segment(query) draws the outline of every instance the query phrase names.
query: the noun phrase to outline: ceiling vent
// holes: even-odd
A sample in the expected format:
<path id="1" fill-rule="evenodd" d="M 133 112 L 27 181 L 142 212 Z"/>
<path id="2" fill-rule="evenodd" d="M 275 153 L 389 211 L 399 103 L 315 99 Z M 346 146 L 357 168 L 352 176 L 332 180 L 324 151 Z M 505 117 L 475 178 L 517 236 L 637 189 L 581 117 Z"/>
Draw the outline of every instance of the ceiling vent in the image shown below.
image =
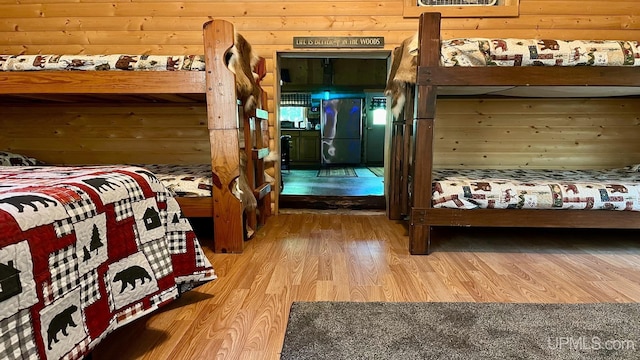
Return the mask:
<path id="1" fill-rule="evenodd" d="M 417 0 L 418 6 L 493 6 L 498 4 L 498 0 Z"/>

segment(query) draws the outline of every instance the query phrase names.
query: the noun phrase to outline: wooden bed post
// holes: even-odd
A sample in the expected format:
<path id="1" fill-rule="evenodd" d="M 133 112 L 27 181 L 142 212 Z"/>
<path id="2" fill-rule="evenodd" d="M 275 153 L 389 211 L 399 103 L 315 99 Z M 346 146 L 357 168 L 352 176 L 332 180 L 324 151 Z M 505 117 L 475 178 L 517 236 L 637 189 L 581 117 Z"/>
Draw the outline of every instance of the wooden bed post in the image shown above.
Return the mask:
<path id="1" fill-rule="evenodd" d="M 430 85 L 423 85 L 424 83 L 417 79 L 417 109 L 416 118 L 414 122 L 414 129 L 412 163 L 411 170 L 413 174 L 412 181 L 411 214 L 409 240 L 411 254 L 428 254 L 430 250 L 431 227 L 425 224 L 426 213 L 424 209 L 432 208 L 432 185 L 433 153 L 433 133 L 434 125 L 437 87 Z M 439 13 L 423 13 L 420 18 L 419 27 L 419 46 L 418 69 L 422 66 L 438 66 L 440 55 L 440 23 L 441 17 Z M 422 186 L 416 186 L 412 184 L 425 184 Z M 421 154 L 418 158 L 415 154 Z"/>
<path id="2" fill-rule="evenodd" d="M 391 139 L 391 157 L 389 166 L 390 170 L 389 183 L 387 186 L 389 195 L 387 199 L 387 215 L 389 219 L 396 220 L 402 219 L 402 210 L 400 202 L 400 198 L 403 191 L 401 184 L 402 158 L 403 153 L 402 151 L 403 127 L 404 123 L 395 119 L 392 121 L 391 132 L 392 132 Z"/>
<path id="3" fill-rule="evenodd" d="M 237 96 L 235 90 L 235 76 L 227 67 L 225 63 L 225 54 L 234 44 L 234 29 L 232 24 L 223 20 L 213 20 L 204 24 L 204 51 L 206 67 L 206 93 L 208 125 L 210 140 L 212 175 L 213 182 L 212 191 L 213 201 L 214 247 L 215 252 L 230 253 L 238 253 L 243 251 L 244 231 L 242 203 L 232 194 L 231 189 L 239 175 L 239 154 Z"/>
<path id="4" fill-rule="evenodd" d="M 412 139 L 414 135 L 414 120 L 416 112 L 415 105 L 415 86 L 407 86 L 405 90 L 405 96 L 406 100 L 404 113 L 403 132 L 403 141 L 402 145 L 403 149 L 402 157 L 401 182 L 401 187 L 402 191 L 400 199 L 401 212 L 403 217 L 410 216 L 411 212 L 410 193 L 410 178 L 412 163 L 412 145 Z"/>
<path id="5" fill-rule="evenodd" d="M 413 86 L 407 86 L 404 91 L 406 102 L 403 110 L 398 119 L 394 119 L 392 123 L 392 154 L 390 167 L 391 171 L 390 179 L 388 189 L 389 196 L 387 206 L 389 219 L 398 220 L 402 219 L 409 214 L 408 197 L 408 185 L 410 150 L 410 140 L 412 135 L 414 106 L 414 90 Z"/>

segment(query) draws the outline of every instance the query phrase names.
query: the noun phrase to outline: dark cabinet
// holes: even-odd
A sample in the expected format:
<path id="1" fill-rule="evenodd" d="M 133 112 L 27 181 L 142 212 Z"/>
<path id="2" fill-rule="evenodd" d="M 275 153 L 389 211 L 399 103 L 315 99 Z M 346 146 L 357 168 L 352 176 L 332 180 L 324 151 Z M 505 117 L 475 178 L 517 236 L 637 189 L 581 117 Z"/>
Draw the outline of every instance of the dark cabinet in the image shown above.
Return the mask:
<path id="1" fill-rule="evenodd" d="M 319 166 L 320 164 L 320 130 L 282 130 L 280 134 L 291 136 L 289 153 L 290 157 L 290 164 L 292 168 L 300 167 Z"/>

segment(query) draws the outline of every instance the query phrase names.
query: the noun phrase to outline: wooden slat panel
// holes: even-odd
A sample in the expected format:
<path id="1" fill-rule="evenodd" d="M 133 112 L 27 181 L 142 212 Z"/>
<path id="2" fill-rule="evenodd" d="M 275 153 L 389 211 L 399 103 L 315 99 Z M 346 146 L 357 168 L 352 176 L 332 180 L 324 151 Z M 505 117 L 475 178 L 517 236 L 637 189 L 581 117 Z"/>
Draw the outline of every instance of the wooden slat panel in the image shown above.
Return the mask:
<path id="1" fill-rule="evenodd" d="M 203 23 L 212 19 L 204 16 L 188 17 L 171 17 L 167 18 L 138 16 L 134 17 L 124 16 L 115 21 L 113 17 L 93 17 L 89 19 L 84 17 L 24 18 L 0 18 L 0 32 L 75 31 L 130 31 L 134 33 L 138 31 L 190 31 L 199 32 Z M 416 30 L 415 19 L 404 19 L 399 16 L 362 16 L 358 15 L 347 16 L 324 16 L 315 18 L 311 23 L 307 16 L 288 16 L 285 22 L 279 17 L 254 17 L 250 18 L 220 17 L 215 18 L 230 21 L 240 32 L 269 30 L 290 32 L 295 31 L 326 31 L 330 30 L 341 31 L 400 31 L 409 36 Z M 587 29 L 610 30 L 640 30 L 640 16 L 628 15 L 609 15 L 575 16 L 551 15 L 543 17 L 535 15 L 523 15 L 516 18 L 466 18 L 442 19 L 442 30 L 467 30 L 472 31 L 481 30 L 528 29 Z"/>
<path id="2" fill-rule="evenodd" d="M 0 18 L 0 32 L 27 31 L 167 31 L 200 31 L 202 24 L 213 18 L 204 16 L 160 17 L 134 16 L 124 16 L 115 21 L 113 17 L 94 17 L 90 19 L 83 17 L 23 18 Z M 232 22 L 237 30 L 241 32 L 268 29 L 280 31 L 326 31 L 332 29 L 339 31 L 378 31 L 382 25 L 385 30 L 393 30 L 410 32 L 415 30 L 416 24 L 414 20 L 405 20 L 400 16 L 363 16 L 359 14 L 353 15 L 320 16 L 310 23 L 308 16 L 296 16 L 288 15 L 285 22 L 281 17 L 260 16 L 245 18 L 216 16 L 215 18 Z"/>
<path id="3" fill-rule="evenodd" d="M 22 32 L 7 32 L 1 33 L 4 43 L 8 45 L 22 45 L 45 44 L 57 38 L 59 43 L 64 44 L 120 45 L 155 44 L 178 45 L 198 45 L 202 43 L 202 35 L 200 31 L 148 31 L 66 31 L 60 32 L 44 31 Z M 407 36 L 404 32 L 398 32 L 375 30 L 322 31 L 314 30 L 301 30 L 294 32 L 284 31 L 280 32 L 248 31 L 243 31 L 242 35 L 253 45 L 292 45 L 292 36 L 384 36 L 386 40 L 393 44 L 401 43 Z"/>
<path id="4" fill-rule="evenodd" d="M 535 98 L 520 98 L 498 97 L 490 99 L 438 99 L 437 109 L 438 115 L 449 114 L 458 114 L 470 116 L 482 116 L 489 117 L 494 114 L 516 115 L 531 114 L 535 116 L 543 116 L 547 114 L 566 114 L 570 116 L 574 114 L 587 114 L 591 115 L 606 114 L 640 114 L 640 98 L 577 98 L 573 99 Z M 526 119 L 511 118 L 515 121 L 526 121 Z"/>
<path id="5" fill-rule="evenodd" d="M 90 45 L 94 46 L 105 45 L 119 46 L 148 45 L 162 44 L 167 45 L 199 46 L 202 42 L 200 31 L 175 31 L 171 32 L 157 31 L 65 31 L 61 32 L 41 31 L 32 32 L 1 32 L 5 46 L 27 45 L 45 45 L 53 40 L 63 45 Z M 293 36 L 343 36 L 384 36 L 387 45 L 398 44 L 408 37 L 406 32 L 373 30 L 346 31 L 297 30 L 293 32 L 285 31 L 280 32 L 244 31 L 243 34 L 254 46 L 275 45 L 292 47 Z M 607 29 L 600 31 L 584 28 L 563 31 L 562 38 L 574 39 L 611 40 L 633 40 L 640 35 L 640 30 Z M 516 38 L 553 38 L 559 35 L 556 29 L 514 29 L 510 31 L 509 37 Z M 473 31 L 472 36 L 477 37 L 497 38 L 504 37 L 504 29 L 493 29 L 479 30 Z M 471 36 L 470 30 L 443 30 L 443 39 Z"/>
<path id="6" fill-rule="evenodd" d="M 189 107 L 174 105 L 153 104 L 144 106 L 136 105 L 125 105 L 114 107 L 87 105 L 77 107 L 62 105 L 24 106 L 3 106 L 3 115 L 0 119 L 0 143 L 4 146 L 22 153 L 26 153 L 47 162 L 80 164 L 85 163 L 171 163 L 200 164 L 210 162 L 210 155 L 205 106 Z M 29 123 L 28 128 L 21 125 Z"/>
<path id="7" fill-rule="evenodd" d="M 156 164 L 160 163 L 181 164 L 205 164 L 211 161 L 209 153 L 204 151 L 198 152 L 193 151 L 182 153 L 178 153 L 172 150 L 162 149 L 153 152 L 149 149 L 145 149 L 145 151 L 135 154 L 130 151 L 120 151 L 111 149 L 106 151 L 89 151 L 80 149 L 73 151 L 69 150 L 59 151 L 50 147 L 39 149 L 23 144 L 8 144 L 3 149 L 17 153 L 28 155 L 50 164 L 67 164 L 71 165 L 94 164 Z"/>
<path id="8" fill-rule="evenodd" d="M 515 38 L 532 38 L 555 39 L 578 39 L 601 40 L 634 40 L 638 35 L 638 30 L 615 30 L 603 29 L 605 30 L 581 28 L 583 29 L 510 29 L 508 33 L 508 37 Z M 505 37 L 505 29 L 491 29 L 489 30 L 479 30 L 475 31 L 463 30 L 444 30 L 442 33 L 442 39 L 469 37 L 474 37 L 497 38 Z"/>
<path id="9" fill-rule="evenodd" d="M 450 139 L 439 139 L 434 142 L 434 152 L 439 153 L 452 152 L 458 154 L 459 158 L 463 158 L 470 153 L 509 153 L 532 154 L 549 153 L 551 158 L 557 153 L 569 153 L 576 152 L 593 155 L 599 155 L 603 157 L 616 157 L 622 152 L 628 153 L 629 149 L 637 146 L 637 140 L 631 139 L 605 141 L 607 140 L 584 140 L 578 141 L 567 139 L 539 142 L 534 139 L 519 140 L 513 139 L 498 141 L 500 138 L 491 139 L 494 141 L 485 141 L 474 139 L 461 141 L 453 137 Z M 640 136 L 640 132 L 635 134 L 635 139 Z M 637 151 L 640 152 L 640 147 Z"/>
<path id="10" fill-rule="evenodd" d="M 638 10 L 638 3 L 635 1 L 626 1 L 622 0 L 610 1 L 599 1 L 595 0 L 579 1 L 568 0 L 550 1 L 533 1 L 521 1 L 520 8 L 520 13 L 524 15 L 528 14 L 545 15 L 565 15 L 569 16 L 584 15 L 623 14 L 637 14 Z"/>
<path id="11" fill-rule="evenodd" d="M 390 1 L 374 2 L 364 1 L 322 2 L 310 3 L 306 1 L 287 2 L 285 6 L 277 2 L 271 2 L 258 4 L 251 2 L 230 2 L 224 7 L 218 2 L 175 2 L 171 1 L 161 2 L 148 2 L 120 2 L 115 5 L 111 3 L 79 3 L 71 5 L 62 3 L 47 4 L 7 5 L 0 5 L 0 18 L 17 17 L 54 17 L 77 16 L 89 17 L 98 16 L 152 16 L 156 17 L 199 16 L 203 14 L 214 14 L 218 17 L 302 16 L 313 14 L 317 16 L 335 16 L 347 14 L 373 15 L 384 16 L 395 15 L 402 16 L 402 1 Z"/>
<path id="12" fill-rule="evenodd" d="M 489 99 L 440 99 L 438 103 L 434 142 L 435 161 L 437 167 L 459 167 L 463 164 L 474 167 L 495 168 L 525 167 L 546 168 L 563 168 L 616 167 L 640 162 L 639 149 L 636 139 L 640 136 L 640 98 L 556 99 L 531 99 L 493 98 Z"/>

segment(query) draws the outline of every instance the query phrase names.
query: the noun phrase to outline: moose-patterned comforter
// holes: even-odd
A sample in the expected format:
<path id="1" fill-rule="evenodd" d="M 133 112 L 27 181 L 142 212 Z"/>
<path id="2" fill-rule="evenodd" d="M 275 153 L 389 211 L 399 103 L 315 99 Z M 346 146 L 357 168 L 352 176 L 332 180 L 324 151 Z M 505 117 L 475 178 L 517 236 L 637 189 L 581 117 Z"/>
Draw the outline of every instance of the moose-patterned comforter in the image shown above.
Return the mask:
<path id="1" fill-rule="evenodd" d="M 532 170 L 528 169 L 510 170 L 455 170 L 447 169 L 433 170 L 433 207 L 440 208 L 478 209 L 484 208 L 519 209 L 573 209 L 596 210 L 625 210 L 640 211 L 640 164 L 623 168 L 604 170 Z"/>
<path id="2" fill-rule="evenodd" d="M 443 66 L 640 66 L 640 42 L 636 41 L 594 40 L 556 40 L 534 39 L 513 39 L 463 38 L 443 40 L 441 46 L 441 62 Z"/>
<path id="3" fill-rule="evenodd" d="M 182 165 L 170 164 L 145 164 L 143 166 L 154 174 L 174 196 L 185 197 L 210 197 L 212 189 L 212 179 L 211 164 L 205 164 Z"/>
<path id="4" fill-rule="evenodd" d="M 188 221 L 182 217 L 179 205 L 152 173 L 139 167 L 106 166 L 74 167 L 0 166 L 0 359 L 77 359 L 86 354 L 111 331 L 172 301 L 182 292 L 216 278 L 213 268 L 204 254 Z"/>
<path id="5" fill-rule="evenodd" d="M 120 54 L 98 55 L 61 55 L 49 54 L 47 55 L 0 55 L 0 71 L 72 70 L 77 71 L 177 71 L 203 71 L 205 67 L 204 55 L 138 55 Z"/>

